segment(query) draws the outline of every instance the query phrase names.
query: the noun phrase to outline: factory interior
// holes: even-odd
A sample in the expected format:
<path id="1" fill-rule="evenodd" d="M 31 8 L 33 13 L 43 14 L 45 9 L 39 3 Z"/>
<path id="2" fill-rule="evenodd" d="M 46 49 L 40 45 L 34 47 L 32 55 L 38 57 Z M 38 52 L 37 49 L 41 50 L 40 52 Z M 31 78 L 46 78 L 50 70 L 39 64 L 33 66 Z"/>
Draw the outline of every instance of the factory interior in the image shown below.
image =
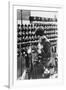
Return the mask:
<path id="1" fill-rule="evenodd" d="M 39 79 L 43 79 L 58 78 L 58 53 L 57 48 L 58 32 L 58 27 L 57 23 L 58 21 L 57 16 L 57 12 L 49 11 L 50 12 L 46 11 L 32 10 L 25 10 L 17 9 L 17 79 L 20 80 L 24 80 Z"/>

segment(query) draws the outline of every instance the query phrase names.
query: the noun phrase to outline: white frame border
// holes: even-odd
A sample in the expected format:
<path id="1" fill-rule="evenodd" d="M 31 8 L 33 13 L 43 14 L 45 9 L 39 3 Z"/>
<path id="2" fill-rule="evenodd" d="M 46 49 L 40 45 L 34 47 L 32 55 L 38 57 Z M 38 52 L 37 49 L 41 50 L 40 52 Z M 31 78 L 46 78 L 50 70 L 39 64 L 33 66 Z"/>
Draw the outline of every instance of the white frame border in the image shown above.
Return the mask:
<path id="1" fill-rule="evenodd" d="M 9 61 L 8 63 L 9 65 L 9 74 L 8 83 L 10 88 L 13 87 L 29 87 L 38 86 L 36 87 L 40 86 L 53 85 L 62 85 L 63 83 L 63 62 L 62 61 L 64 57 L 63 56 L 63 51 L 62 53 L 63 47 L 63 40 L 62 42 L 63 38 L 63 31 L 61 34 L 61 30 L 63 29 L 63 15 L 62 17 L 63 8 L 62 7 L 64 6 L 54 5 L 47 5 L 41 6 L 37 4 L 35 5 L 37 6 L 33 5 L 28 5 L 30 4 L 26 5 L 21 4 L 23 3 L 15 2 L 17 3 L 13 2 L 9 2 L 9 29 L 8 27 L 9 31 L 9 56 L 8 54 L 9 59 L 8 57 Z M 17 81 L 15 77 L 16 75 L 16 70 L 15 72 L 16 68 L 14 70 L 14 67 L 16 67 L 16 63 L 15 62 L 17 61 L 13 60 L 17 57 L 14 56 L 14 52 L 16 52 L 16 48 L 14 48 L 15 46 L 13 45 L 16 45 L 16 41 L 15 37 L 16 39 L 16 34 L 14 33 L 16 33 L 14 29 L 16 28 L 14 26 L 16 23 L 15 24 L 16 16 L 14 20 L 14 16 L 12 16 L 16 14 L 14 14 L 14 10 L 17 10 L 13 8 L 15 7 L 13 6 L 15 6 L 18 5 L 19 6 L 20 4 L 20 10 L 24 5 L 24 7 L 28 6 L 37 8 L 35 7 L 37 7 L 39 11 L 40 7 L 44 9 L 45 8 L 46 10 L 47 6 L 49 11 L 50 9 L 54 11 L 54 9 L 57 9 L 59 12 L 60 17 L 58 17 L 62 19 L 59 19 L 59 23 L 58 26 L 59 24 L 58 29 L 59 27 L 62 29 L 59 31 L 59 36 L 60 40 L 57 41 L 59 41 L 58 45 L 60 46 L 60 44 L 62 44 L 60 48 L 61 50 L 59 52 L 59 58 L 62 59 L 60 63 L 60 66 L 58 66 L 62 69 L 60 70 L 61 74 L 60 72 L 61 77 L 60 78 L 55 80 L 56 79 L 46 80 L 48 79 L 44 80 L 45 79 L 41 80 L 43 79 L 39 80 L 29 80 L 31 81 L 27 80 L 22 80 L 18 81 L 20 80 Z M 38 82 L 42 81 L 41 82 L 40 84 L 36 82 L 40 81 Z M 62 24 L 62 27 L 60 27 L 61 26 Z M 60 23 L 61 21 L 62 23 Z"/>

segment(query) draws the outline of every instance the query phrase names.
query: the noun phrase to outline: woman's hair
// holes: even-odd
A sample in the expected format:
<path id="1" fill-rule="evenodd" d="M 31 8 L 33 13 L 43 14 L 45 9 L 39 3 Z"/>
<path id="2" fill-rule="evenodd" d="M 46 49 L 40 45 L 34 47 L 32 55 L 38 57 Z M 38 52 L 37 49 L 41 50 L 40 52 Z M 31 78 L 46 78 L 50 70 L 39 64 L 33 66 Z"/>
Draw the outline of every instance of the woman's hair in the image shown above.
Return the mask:
<path id="1" fill-rule="evenodd" d="M 43 36 L 44 34 L 44 33 L 43 29 L 39 28 L 38 28 L 35 33 L 37 37 L 38 36 Z"/>

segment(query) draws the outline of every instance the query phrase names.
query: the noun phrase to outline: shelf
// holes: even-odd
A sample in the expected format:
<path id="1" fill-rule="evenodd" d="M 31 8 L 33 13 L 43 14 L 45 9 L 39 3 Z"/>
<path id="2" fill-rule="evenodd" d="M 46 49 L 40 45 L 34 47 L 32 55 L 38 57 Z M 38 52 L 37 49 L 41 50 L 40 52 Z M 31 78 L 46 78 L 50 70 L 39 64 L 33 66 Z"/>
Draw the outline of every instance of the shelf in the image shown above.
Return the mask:
<path id="1" fill-rule="evenodd" d="M 39 42 L 37 39 L 36 41 L 32 41 L 26 42 L 16 43 L 19 44 L 24 44 L 31 43 L 35 43 Z"/>

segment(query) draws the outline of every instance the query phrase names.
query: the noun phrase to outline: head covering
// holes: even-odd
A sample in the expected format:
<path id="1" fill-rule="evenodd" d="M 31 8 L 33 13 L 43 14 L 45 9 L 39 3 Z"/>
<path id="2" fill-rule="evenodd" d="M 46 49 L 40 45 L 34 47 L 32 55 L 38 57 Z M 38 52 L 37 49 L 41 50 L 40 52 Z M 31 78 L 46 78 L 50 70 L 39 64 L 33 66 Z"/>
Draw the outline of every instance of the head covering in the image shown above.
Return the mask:
<path id="1" fill-rule="evenodd" d="M 44 34 L 44 30 L 42 28 L 38 28 L 35 33 L 37 37 L 38 36 L 43 36 Z"/>

